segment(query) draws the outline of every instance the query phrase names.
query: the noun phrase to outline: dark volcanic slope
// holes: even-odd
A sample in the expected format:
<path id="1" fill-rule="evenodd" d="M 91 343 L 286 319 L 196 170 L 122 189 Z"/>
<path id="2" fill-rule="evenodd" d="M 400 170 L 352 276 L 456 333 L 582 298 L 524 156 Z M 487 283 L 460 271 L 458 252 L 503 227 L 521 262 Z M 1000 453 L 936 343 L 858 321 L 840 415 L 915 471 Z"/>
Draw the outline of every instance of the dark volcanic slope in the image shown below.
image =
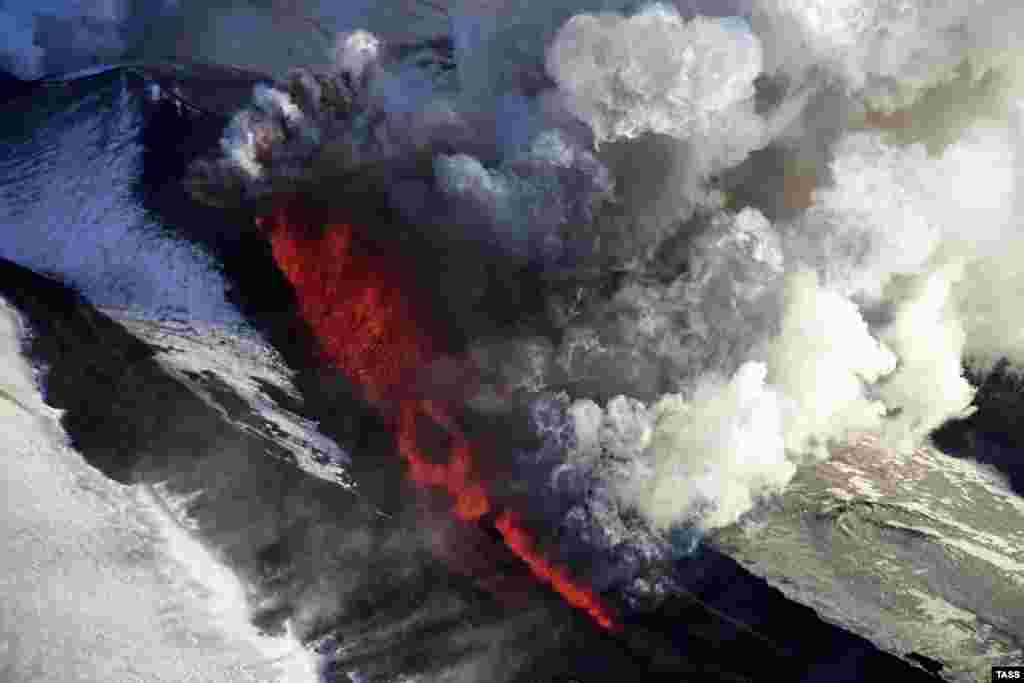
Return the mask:
<path id="1" fill-rule="evenodd" d="M 4 72 L 0 71 L 0 103 L 5 103 L 15 98 L 27 95 L 33 90 L 35 84 L 24 81 Z"/>
<path id="2" fill-rule="evenodd" d="M 467 578 L 453 573 L 432 552 L 417 506 L 384 517 L 365 498 L 299 470 L 271 432 L 224 383 L 212 376 L 176 377 L 157 361 L 154 350 L 60 285 L 6 262 L 0 264 L 0 294 L 25 313 L 36 333 L 30 352 L 45 365 L 47 402 L 65 411 L 64 424 L 77 448 L 100 470 L 121 482 L 168 483 L 168 492 L 179 496 L 204 491 L 189 507 L 204 539 L 221 549 L 231 564 L 260 587 L 258 622 L 272 631 L 290 617 L 304 639 L 330 638 L 325 648 L 335 652 L 338 672 L 356 668 L 385 680 L 395 675 L 454 668 L 475 681 L 544 681 L 572 675 L 583 681 L 612 680 L 636 672 L 674 680 L 700 675 L 702 680 L 773 680 L 783 673 L 788 680 L 859 680 L 884 674 L 914 678 L 916 672 L 861 640 L 820 622 L 811 611 L 789 602 L 726 558 L 708 552 L 683 567 L 695 595 L 673 598 L 644 615 L 633 617 L 622 635 L 608 635 L 543 590 L 525 594 L 509 610 Z M 373 463 L 398 462 L 390 453 L 387 435 L 377 434 L 356 453 L 355 476 L 370 469 L 383 476 Z M 329 405 L 308 400 L 304 412 L 311 416 L 337 412 L 342 398 L 334 394 Z M 485 569 L 523 578 L 522 568 L 511 561 L 485 564 Z M 502 551 L 484 540 L 479 551 L 493 558 Z M 348 408 L 357 415 L 361 406 L 351 401 Z M 382 469 L 397 477 L 395 466 Z"/>
<path id="3" fill-rule="evenodd" d="M 557 603 L 540 601 L 518 613 L 513 621 L 467 579 L 452 574 L 433 557 L 412 515 L 384 516 L 357 494 L 301 471 L 275 440 L 271 428 L 249 412 L 247 404 L 215 377 L 175 377 L 157 361 L 153 350 L 61 286 L 6 262 L 0 264 L 1 295 L 25 314 L 35 332 L 30 353 L 47 367 L 45 386 L 47 402 L 65 411 L 63 422 L 76 448 L 104 474 L 124 483 L 167 483 L 167 492 L 175 497 L 203 491 L 189 506 L 188 514 L 198 522 L 200 536 L 222 552 L 231 565 L 259 586 L 257 621 L 267 630 L 277 630 L 289 617 L 301 638 L 312 639 L 333 632 L 341 644 L 343 665 L 389 676 L 467 662 L 502 648 L 528 654 L 528 643 L 518 643 L 520 631 L 575 619 Z"/>

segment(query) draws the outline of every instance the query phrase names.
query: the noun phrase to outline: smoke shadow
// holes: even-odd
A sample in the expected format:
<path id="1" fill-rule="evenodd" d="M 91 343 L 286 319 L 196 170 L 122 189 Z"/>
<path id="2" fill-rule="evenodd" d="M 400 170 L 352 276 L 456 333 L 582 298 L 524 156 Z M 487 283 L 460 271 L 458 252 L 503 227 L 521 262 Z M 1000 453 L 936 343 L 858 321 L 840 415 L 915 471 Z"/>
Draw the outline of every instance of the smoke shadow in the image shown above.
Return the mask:
<path id="1" fill-rule="evenodd" d="M 471 578 L 451 571 L 433 553 L 414 505 L 386 516 L 367 497 L 301 471 L 290 452 L 273 439 L 272 427 L 251 412 L 244 400 L 213 375 L 174 376 L 160 363 L 154 350 L 62 285 L 6 261 L 0 261 L 0 294 L 24 315 L 32 329 L 28 355 L 45 369 L 43 380 L 47 404 L 63 411 L 62 422 L 71 443 L 93 467 L 122 484 L 154 486 L 171 499 L 192 498 L 185 509 L 200 538 L 255 589 L 253 620 L 266 633 L 280 633 L 289 619 L 298 637 L 309 642 L 330 633 L 347 634 L 342 659 L 347 669 L 357 665 L 389 679 L 400 674 L 437 672 L 471 657 L 483 657 L 496 645 L 516 649 L 517 630 L 507 627 L 508 613 Z M 579 618 L 554 600 L 539 600 L 521 611 L 540 624 Z M 360 454 L 368 460 L 391 461 L 380 449 Z"/>
<path id="2" fill-rule="evenodd" d="M 681 624 L 697 618 L 682 615 L 709 614 L 723 622 L 717 646 L 739 658 L 747 657 L 754 681 L 759 680 L 768 669 L 777 672 L 780 679 L 804 682 L 831 680 L 853 683 L 870 680 L 902 680 L 927 681 L 935 678 L 893 655 L 880 651 L 869 641 L 822 620 L 812 608 L 794 602 L 764 580 L 750 573 L 731 558 L 705 542 L 690 558 L 675 562 L 675 576 L 684 590 L 682 595 L 672 598 L 665 612 L 681 614 L 675 621 Z M 752 648 L 738 647 L 745 640 L 753 642 Z M 709 621 L 706 616 L 700 625 L 706 629 Z"/>
<path id="3" fill-rule="evenodd" d="M 24 81 L 5 72 L 0 71 L 0 104 L 6 104 L 12 100 L 29 95 L 38 87 L 37 83 Z"/>
<path id="4" fill-rule="evenodd" d="M 972 404 L 977 408 L 976 412 L 964 419 L 949 421 L 932 434 L 932 440 L 940 450 L 960 458 L 969 458 L 998 470 L 1016 494 L 1024 496 L 1024 432 L 1019 428 L 1024 422 L 1024 380 L 1005 360 L 997 364 L 990 374 L 982 376 L 968 372 L 968 378 L 978 389 Z"/>

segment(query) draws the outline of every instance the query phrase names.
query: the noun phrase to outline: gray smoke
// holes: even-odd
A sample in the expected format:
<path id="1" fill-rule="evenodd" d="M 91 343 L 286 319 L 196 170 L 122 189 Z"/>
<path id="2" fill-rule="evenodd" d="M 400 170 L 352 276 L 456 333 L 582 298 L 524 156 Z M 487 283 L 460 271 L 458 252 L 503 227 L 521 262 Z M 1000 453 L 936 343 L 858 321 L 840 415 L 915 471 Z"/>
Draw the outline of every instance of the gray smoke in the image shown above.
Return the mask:
<path id="1" fill-rule="evenodd" d="M 474 353 L 495 384 L 557 397 L 557 412 L 573 431 L 542 457 L 548 475 L 538 497 L 578 490 L 565 523 L 600 546 L 619 547 L 639 531 L 625 521 L 637 514 L 664 539 L 676 528 L 707 529 L 730 524 L 788 483 L 799 464 L 864 431 L 881 434 L 892 448 L 913 448 L 945 421 L 967 413 L 975 391 L 962 375 L 965 363 L 984 373 L 1002 358 L 1024 363 L 1024 327 L 1014 309 L 1024 286 L 1024 242 L 1020 235 L 1022 49 L 1013 19 L 1021 10 L 1008 0 L 948 1 L 919 5 L 891 0 L 772 0 L 660 3 L 636 7 L 601 2 L 535 3 L 496 0 L 449 5 L 449 48 L 402 49 L 363 33 L 342 34 L 332 67 L 300 70 L 239 114 L 225 139 L 225 157 L 197 170 L 197 185 L 230 188 L 254 198 L 287 186 L 370 172 L 386 179 L 392 203 L 423 227 L 438 226 L 535 266 L 553 280 L 546 297 L 553 335 L 537 330 L 499 340 L 476 340 Z M 590 498 L 578 492 L 580 480 L 589 482 Z"/>

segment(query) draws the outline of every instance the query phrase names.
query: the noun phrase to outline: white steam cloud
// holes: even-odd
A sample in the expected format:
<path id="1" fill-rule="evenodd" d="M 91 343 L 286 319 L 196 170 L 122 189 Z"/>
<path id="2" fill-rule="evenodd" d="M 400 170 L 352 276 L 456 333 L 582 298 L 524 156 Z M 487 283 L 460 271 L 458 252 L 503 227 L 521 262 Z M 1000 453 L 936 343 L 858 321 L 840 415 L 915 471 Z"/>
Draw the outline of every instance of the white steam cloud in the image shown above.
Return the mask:
<path id="1" fill-rule="evenodd" d="M 912 290 L 904 300 L 898 303 L 894 322 L 882 333 L 900 357 L 901 367 L 880 389 L 880 395 L 888 404 L 903 412 L 895 422 L 905 445 L 911 445 L 947 420 L 965 413 L 975 391 L 962 376 L 961 361 L 964 345 L 964 334 L 955 311 L 949 305 L 950 292 L 960 278 L 962 267 L 958 264 L 950 264 L 920 277 L 910 283 Z"/>
<path id="2" fill-rule="evenodd" d="M 756 32 L 765 41 L 765 71 L 802 79 L 812 70 L 824 70 L 833 74 L 854 90 L 860 90 L 875 102 L 896 106 L 906 105 L 926 88 L 948 80 L 964 58 L 983 62 L 1020 48 L 1022 36 L 1010 27 L 1021 22 L 1021 6 L 1012 0 L 944 0 L 922 3 L 899 0 L 759 0 L 754 3 L 751 19 Z"/>
<path id="3" fill-rule="evenodd" d="M 890 350 L 873 338 L 856 305 L 834 292 L 820 288 L 813 273 L 799 272 L 792 275 L 786 284 L 786 304 L 780 334 L 770 341 L 767 357 L 772 381 L 786 398 L 783 441 L 789 450 L 799 452 L 822 446 L 828 439 L 841 438 L 850 432 L 875 427 L 884 409 L 865 395 L 864 387 L 891 373 L 896 368 L 897 358 Z"/>
<path id="4" fill-rule="evenodd" d="M 227 177 L 253 197 L 310 177 L 313 168 L 376 169 L 394 203 L 423 226 L 445 226 L 575 282 L 546 292 L 550 322 L 560 329 L 556 340 L 535 330 L 491 345 L 477 339 L 483 366 L 508 387 L 561 392 L 574 437 L 558 441 L 567 454 L 553 486 L 568 469 L 600 481 L 609 495 L 573 507 L 574 519 L 608 520 L 611 509 L 639 511 L 651 526 L 712 528 L 734 522 L 766 496 L 783 489 L 802 460 L 827 457 L 830 447 L 866 430 L 882 434 L 894 448 L 912 448 L 946 421 L 969 412 L 974 390 L 963 374 L 965 364 L 983 373 L 1002 358 L 1024 365 L 1024 324 L 1016 309 L 1024 288 L 1022 217 L 1021 34 L 1001 16 L 1022 16 L 1010 0 L 943 0 L 926 4 L 884 0 L 767 0 L 658 3 L 625 11 L 615 2 L 520 3 L 461 2 L 452 7 L 449 50 L 395 50 L 385 39 L 358 32 L 341 35 L 332 68 L 299 71 L 235 120 L 218 173 L 207 173 L 208 188 Z M 985 105 L 957 100 L 971 77 L 987 93 Z M 775 187 L 787 196 L 763 199 Z"/>
<path id="5" fill-rule="evenodd" d="M 689 330 L 700 334 L 701 348 L 731 348 L 738 335 L 762 335 L 760 343 L 741 345 L 741 355 L 719 355 L 701 371 L 714 374 L 747 358 L 762 362 L 772 401 L 739 402 L 736 386 L 750 386 L 750 365 L 741 365 L 731 384 L 712 392 L 701 378 L 687 401 L 674 394 L 671 401 L 681 415 L 703 414 L 700 427 L 708 433 L 743 434 L 732 425 L 745 407 L 765 412 L 758 424 L 777 427 L 771 438 L 751 432 L 750 444 L 783 444 L 783 448 L 765 447 L 757 462 L 744 455 L 745 443 L 716 440 L 714 446 L 695 446 L 681 425 L 679 441 L 653 440 L 641 449 L 658 466 L 623 483 L 620 491 L 659 524 L 688 521 L 711 527 L 729 523 L 751 507 L 756 494 L 780 488 L 793 472 L 791 461 L 807 453 L 827 457 L 827 447 L 863 430 L 884 433 L 894 448 L 912 448 L 944 422 L 967 413 L 975 391 L 962 375 L 965 360 L 985 369 L 1002 356 L 1017 361 L 1023 323 L 997 293 L 1021 292 L 1021 269 L 1007 262 L 1020 250 L 1018 132 L 1008 121 L 973 128 L 935 157 L 921 145 L 889 146 L 878 133 L 850 133 L 835 146 L 831 186 L 819 189 L 810 208 L 791 223 L 777 226 L 788 276 L 761 278 L 761 288 L 746 290 L 744 272 L 766 263 L 739 240 L 713 242 L 727 248 L 728 257 L 707 258 L 708 238 L 694 240 L 689 282 L 664 289 L 689 315 Z M 721 476 L 704 480 L 704 489 L 694 489 L 694 472 L 710 461 L 735 471 L 748 462 L 750 478 Z M 766 327 L 750 305 L 778 287 L 781 299 L 777 321 Z M 693 314 L 724 302 L 729 306 L 708 325 Z M 661 325 L 663 337 L 681 339 L 685 324 Z M 737 412 L 710 419 L 717 407 L 731 402 Z M 716 278 L 730 284 L 715 288 L 707 285 Z M 717 494 L 709 494 L 710 481 L 718 482 Z M 636 296 L 633 304 L 651 308 Z M 711 224 L 730 224 L 723 216 Z M 610 405 L 606 419 L 616 420 Z M 865 316 L 881 321 L 869 326 Z M 764 475 L 772 464 L 776 476 Z"/>
<path id="6" fill-rule="evenodd" d="M 598 142 L 634 138 L 652 131 L 685 140 L 696 135 L 722 135 L 725 123 L 738 115 L 732 108 L 752 107 L 753 81 L 762 72 L 762 47 L 741 18 L 710 19 L 701 16 L 686 22 L 675 9 L 658 3 L 629 18 L 617 14 L 577 15 L 566 23 L 549 49 L 547 65 L 574 114 L 590 126 Z M 751 110 L 749 118 L 756 137 L 759 132 Z"/>
<path id="7" fill-rule="evenodd" d="M 751 362 L 743 365 L 728 383 L 702 381 L 689 401 L 677 394 L 664 397 L 651 408 L 653 426 L 649 444 L 639 459 L 637 475 L 624 483 L 623 494 L 659 528 L 667 528 L 683 519 L 694 518 L 711 527 L 727 524 L 752 507 L 759 493 L 775 490 L 787 483 L 796 467 L 786 459 L 782 434 L 780 396 L 765 384 L 767 369 L 764 364 Z"/>

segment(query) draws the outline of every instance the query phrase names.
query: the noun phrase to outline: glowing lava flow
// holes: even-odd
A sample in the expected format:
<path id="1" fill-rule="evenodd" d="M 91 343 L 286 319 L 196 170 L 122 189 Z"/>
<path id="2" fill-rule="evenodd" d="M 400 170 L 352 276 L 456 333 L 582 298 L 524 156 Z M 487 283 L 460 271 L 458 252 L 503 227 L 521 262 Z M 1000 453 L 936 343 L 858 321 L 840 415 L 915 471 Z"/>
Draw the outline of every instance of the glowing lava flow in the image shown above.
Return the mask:
<path id="1" fill-rule="evenodd" d="M 424 399 L 409 392 L 417 371 L 437 357 L 422 311 L 426 308 L 413 302 L 414 284 L 405 280 L 410 270 L 398 254 L 384 252 L 380 246 L 361 242 L 349 224 L 326 221 L 310 213 L 297 201 L 280 202 L 269 218 L 259 220 L 270 239 L 275 260 L 295 289 L 302 316 L 313 332 L 327 357 L 359 385 L 395 431 L 398 451 L 408 464 L 408 475 L 420 485 L 444 488 L 453 501 L 455 514 L 464 521 L 478 521 L 492 509 L 492 503 L 477 468 L 476 450 L 441 401 Z M 602 627 L 615 630 L 618 626 L 609 607 L 588 587 L 578 584 L 566 569 L 551 564 L 541 553 L 519 517 L 508 510 L 499 512 L 495 525 L 509 549 L 528 566 L 534 575 L 557 591 L 569 604 L 588 613 Z M 426 419 L 445 429 L 449 438 L 448 457 L 444 463 L 428 459 L 420 446 L 417 424 Z"/>

